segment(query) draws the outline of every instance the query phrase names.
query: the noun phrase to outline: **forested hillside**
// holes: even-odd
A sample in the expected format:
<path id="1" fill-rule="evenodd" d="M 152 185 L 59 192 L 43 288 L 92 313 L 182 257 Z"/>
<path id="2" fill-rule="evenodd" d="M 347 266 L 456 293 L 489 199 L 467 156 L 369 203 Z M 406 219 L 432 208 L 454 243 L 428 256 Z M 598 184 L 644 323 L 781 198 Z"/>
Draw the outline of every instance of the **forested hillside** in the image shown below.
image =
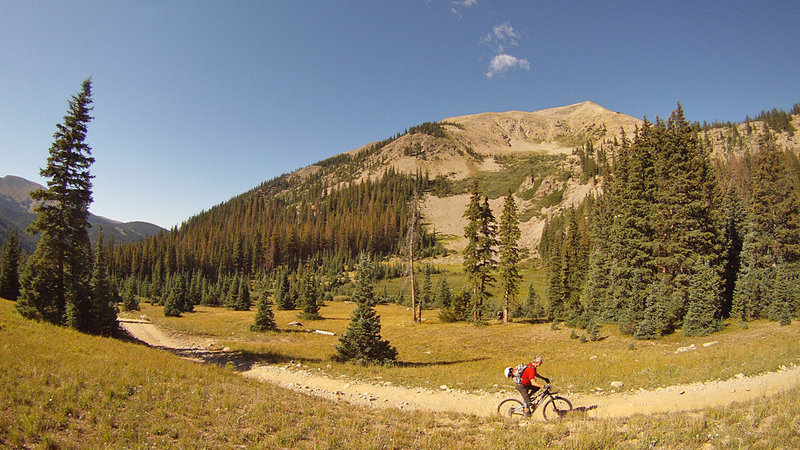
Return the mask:
<path id="1" fill-rule="evenodd" d="M 463 248 L 464 213 L 472 179 L 477 181 L 495 213 L 508 191 L 519 205 L 522 254 L 542 261 L 548 272 L 547 309 L 548 319 L 594 329 L 598 323 L 617 323 L 623 332 L 650 339 L 681 328 L 686 333 L 704 334 L 718 329 L 722 319 L 733 315 L 743 320 L 764 316 L 784 321 L 797 313 L 799 305 L 793 283 L 797 276 L 798 198 L 800 173 L 791 115 L 777 110 L 737 124 L 690 124 L 679 107 L 667 120 L 639 122 L 589 103 L 539 112 L 465 116 L 417 126 L 390 138 L 329 159 L 296 172 L 280 176 L 186 221 L 182 226 L 142 242 L 107 248 L 114 278 L 132 280 L 127 287 L 165 303 L 169 293 L 178 291 L 183 311 L 198 303 L 246 308 L 250 303 L 237 303 L 243 281 L 258 281 L 263 288 L 272 287 L 283 302 L 286 289 L 294 297 L 278 306 L 288 308 L 298 307 L 300 286 L 310 280 L 318 298 L 334 296 L 361 250 L 380 257 L 407 254 L 404 248 L 413 204 L 425 206 L 424 227 L 417 227 L 416 251 L 419 257 L 455 255 Z M 382 264 L 383 276 L 399 276 L 405 269 Z M 565 153 L 564 144 L 575 145 Z"/>

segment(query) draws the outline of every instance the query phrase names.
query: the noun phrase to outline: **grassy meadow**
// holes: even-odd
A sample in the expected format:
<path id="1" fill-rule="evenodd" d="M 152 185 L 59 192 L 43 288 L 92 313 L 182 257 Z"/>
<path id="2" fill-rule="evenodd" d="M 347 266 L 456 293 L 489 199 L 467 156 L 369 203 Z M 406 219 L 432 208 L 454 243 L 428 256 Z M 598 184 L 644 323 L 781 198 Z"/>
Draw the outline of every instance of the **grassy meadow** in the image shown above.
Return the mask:
<path id="1" fill-rule="evenodd" d="M 368 408 L 314 398 L 241 377 L 230 369 L 183 360 L 170 353 L 121 340 L 84 335 L 65 328 L 25 320 L 17 314 L 11 301 L 0 300 L 0 447 L 83 448 L 109 447 L 250 448 L 525 448 L 548 446 L 574 448 L 692 448 L 706 446 L 713 448 L 795 448 L 800 446 L 800 390 L 796 389 L 785 395 L 687 414 L 663 414 L 618 420 L 605 420 L 576 417 L 553 423 L 519 423 L 503 419 Z M 247 335 L 234 326 L 203 326 L 233 312 L 201 310 L 176 321 L 225 332 L 238 341 Z M 405 373 L 426 367 L 400 367 L 386 370 Z M 309 364 L 325 359 L 324 353 L 304 359 Z M 295 333 L 274 333 L 274 337 L 313 336 Z M 424 324 L 410 329 L 436 329 L 437 324 Z M 309 345 L 299 341 L 289 346 L 296 349 Z M 397 342 L 402 354 L 412 350 Z M 474 330 L 493 330 L 501 327 L 492 325 Z M 456 373 L 446 366 L 430 366 Z M 388 322 L 391 310 L 382 310 Z M 319 323 L 330 324 L 338 321 L 330 319 Z M 245 314 L 237 319 L 246 324 Z M 552 362 L 553 376 L 558 364 Z"/>
<path id="2" fill-rule="evenodd" d="M 440 323 L 437 310 L 423 311 L 424 323 L 412 324 L 410 308 L 394 304 L 380 305 L 375 309 L 381 317 L 383 338 L 389 340 L 399 350 L 399 363 L 393 367 L 365 367 L 333 361 L 338 338 L 346 329 L 354 304 L 346 302 L 329 302 L 320 310 L 323 320 L 302 320 L 303 327 L 291 327 L 287 324 L 297 320 L 297 311 L 275 311 L 279 331 L 264 333 L 250 332 L 255 311 L 239 312 L 222 308 L 196 307 L 196 311 L 178 318 L 162 316 L 161 307 L 142 303 L 142 310 L 133 316 L 145 316 L 163 327 L 180 333 L 214 339 L 218 345 L 241 351 L 263 362 L 279 363 L 294 361 L 334 376 L 344 375 L 369 381 L 376 378 L 411 387 L 437 388 L 442 385 L 465 390 L 495 391 L 511 387 L 501 373 L 504 367 L 529 360 L 540 353 L 545 361 L 540 370 L 561 391 L 588 392 L 598 388 L 609 390 L 611 381 L 620 381 L 630 390 L 730 378 L 740 373 L 750 375 L 774 370 L 783 365 L 800 362 L 800 323 L 782 327 L 776 322 L 754 321 L 744 330 L 739 323 L 729 323 L 723 331 L 704 337 L 685 337 L 679 333 L 654 341 L 642 341 L 621 335 L 615 326 L 601 326 L 602 340 L 583 342 L 578 337 L 584 330 L 573 330 L 562 325 L 554 331 L 550 324 L 510 323 L 491 321 L 481 326 L 465 323 Z M 334 332 L 335 336 L 297 331 L 316 329 Z M 698 347 L 693 351 L 676 353 L 676 349 L 692 345 Z"/>

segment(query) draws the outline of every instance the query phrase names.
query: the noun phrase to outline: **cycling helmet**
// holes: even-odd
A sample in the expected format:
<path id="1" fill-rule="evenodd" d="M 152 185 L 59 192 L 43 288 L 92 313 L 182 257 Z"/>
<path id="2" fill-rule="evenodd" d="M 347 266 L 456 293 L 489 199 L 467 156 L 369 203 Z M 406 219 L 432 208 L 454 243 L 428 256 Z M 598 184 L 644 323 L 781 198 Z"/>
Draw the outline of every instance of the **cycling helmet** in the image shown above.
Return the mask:
<path id="1" fill-rule="evenodd" d="M 513 372 L 513 368 L 512 367 L 508 367 L 504 369 L 504 374 L 506 378 L 511 378 Z"/>

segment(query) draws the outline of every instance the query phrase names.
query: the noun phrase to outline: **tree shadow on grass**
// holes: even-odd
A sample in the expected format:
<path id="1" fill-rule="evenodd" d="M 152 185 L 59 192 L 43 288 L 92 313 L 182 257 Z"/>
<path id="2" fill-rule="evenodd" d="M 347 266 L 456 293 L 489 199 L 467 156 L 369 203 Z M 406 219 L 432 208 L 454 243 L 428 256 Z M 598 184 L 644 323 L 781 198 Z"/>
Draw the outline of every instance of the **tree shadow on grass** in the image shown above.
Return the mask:
<path id="1" fill-rule="evenodd" d="M 167 349 L 173 353 L 184 358 L 196 360 L 200 361 L 204 363 L 213 364 L 222 367 L 227 367 L 239 372 L 247 371 L 259 364 L 299 363 L 310 363 L 321 362 L 321 360 L 316 358 L 300 358 L 269 351 L 258 351 L 258 352 L 242 350 L 212 350 L 197 348 L 188 348 L 186 349 Z"/>
<path id="2" fill-rule="evenodd" d="M 396 366 L 401 367 L 421 367 L 444 366 L 465 363 L 483 361 L 489 358 L 483 357 L 479 357 L 481 358 L 476 358 L 448 361 L 422 362 L 398 361 L 395 364 Z"/>

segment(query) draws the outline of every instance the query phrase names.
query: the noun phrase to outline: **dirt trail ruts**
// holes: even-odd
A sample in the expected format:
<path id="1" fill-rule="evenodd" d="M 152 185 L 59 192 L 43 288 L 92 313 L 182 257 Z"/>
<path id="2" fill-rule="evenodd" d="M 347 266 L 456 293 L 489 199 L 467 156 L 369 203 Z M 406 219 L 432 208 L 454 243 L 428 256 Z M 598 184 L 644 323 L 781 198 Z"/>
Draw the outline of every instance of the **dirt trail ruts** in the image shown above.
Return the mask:
<path id="1" fill-rule="evenodd" d="M 510 384 L 505 393 L 473 393 L 450 389 L 444 386 L 439 390 L 395 386 L 387 382 L 367 383 L 350 380 L 344 377 L 332 378 L 290 364 L 266 365 L 248 363 L 235 352 L 208 350 L 208 342 L 170 337 L 154 324 L 140 320 L 120 319 L 120 326 L 135 338 L 149 345 L 170 350 L 183 357 L 221 364 L 233 364 L 244 376 L 268 382 L 296 391 L 329 399 L 377 407 L 462 413 L 483 416 L 493 415 L 500 399 L 519 396 Z M 728 380 L 702 382 L 648 390 L 597 394 L 566 394 L 576 408 L 589 409 L 586 414 L 591 417 L 627 417 L 632 415 L 695 410 L 779 394 L 800 384 L 800 367 L 793 365 L 777 371 L 750 377 L 740 375 Z"/>

